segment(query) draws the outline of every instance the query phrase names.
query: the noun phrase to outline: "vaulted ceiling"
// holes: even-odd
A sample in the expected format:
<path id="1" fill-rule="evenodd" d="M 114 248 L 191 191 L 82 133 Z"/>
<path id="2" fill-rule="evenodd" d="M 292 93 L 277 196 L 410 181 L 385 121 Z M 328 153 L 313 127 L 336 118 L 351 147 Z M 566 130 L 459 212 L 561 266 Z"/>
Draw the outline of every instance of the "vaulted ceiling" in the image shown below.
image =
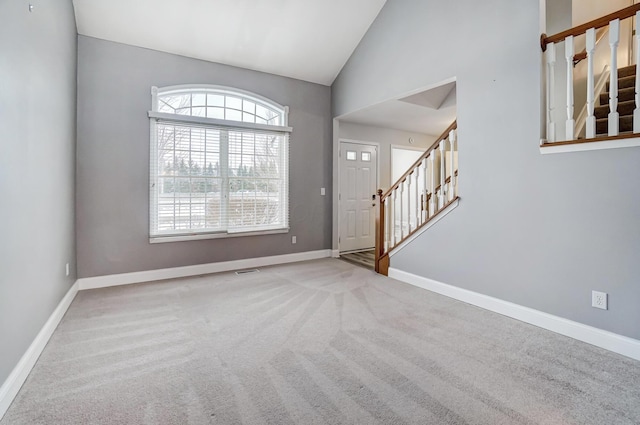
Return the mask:
<path id="1" fill-rule="evenodd" d="M 107 0 L 73 0 L 79 34 L 107 40 L 270 73 L 330 86 L 387 0 Z"/>

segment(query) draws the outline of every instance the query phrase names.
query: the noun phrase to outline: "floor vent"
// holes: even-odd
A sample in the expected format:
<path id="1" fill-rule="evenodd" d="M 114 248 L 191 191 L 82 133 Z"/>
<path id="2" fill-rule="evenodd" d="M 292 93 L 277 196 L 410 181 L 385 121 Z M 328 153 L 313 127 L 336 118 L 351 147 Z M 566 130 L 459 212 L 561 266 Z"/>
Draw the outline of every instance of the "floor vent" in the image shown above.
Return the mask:
<path id="1" fill-rule="evenodd" d="M 252 273 L 258 273 L 259 271 L 259 269 L 248 269 L 250 270 L 246 270 L 236 271 L 235 273 L 236 275 L 240 275 Z"/>

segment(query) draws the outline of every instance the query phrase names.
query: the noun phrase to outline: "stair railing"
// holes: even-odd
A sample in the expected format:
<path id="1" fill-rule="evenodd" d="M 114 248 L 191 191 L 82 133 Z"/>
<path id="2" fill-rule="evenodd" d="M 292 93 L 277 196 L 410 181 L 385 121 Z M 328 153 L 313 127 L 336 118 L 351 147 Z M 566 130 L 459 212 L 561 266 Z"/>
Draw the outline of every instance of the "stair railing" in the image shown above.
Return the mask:
<path id="1" fill-rule="evenodd" d="M 617 138 L 632 137 L 634 133 L 640 133 L 640 73 L 635 72 L 635 108 L 633 112 L 633 134 L 620 135 L 619 126 L 620 116 L 618 110 L 618 47 L 620 40 L 620 21 L 635 17 L 637 22 L 640 17 L 640 4 L 636 4 L 613 13 L 551 36 L 542 35 L 540 40 L 542 49 L 545 54 L 547 90 L 546 97 L 546 139 L 542 145 L 558 142 L 554 114 L 557 106 L 555 96 L 555 64 L 557 59 L 556 48 L 558 44 L 564 43 L 564 58 L 567 63 L 567 87 L 566 102 L 567 118 L 565 122 L 566 141 L 574 141 L 577 137 L 574 117 L 573 66 L 575 58 L 574 45 L 574 37 L 586 35 L 587 85 L 587 97 L 586 140 L 598 141 L 613 137 Z M 608 26 L 610 54 L 609 75 L 609 112 L 607 118 L 607 137 L 597 137 L 596 130 L 595 101 L 596 89 L 594 79 L 594 53 L 596 42 L 596 30 Z M 640 33 L 636 32 L 635 37 L 636 57 L 640 57 Z"/>
<path id="2" fill-rule="evenodd" d="M 389 264 L 389 253 L 412 236 L 458 198 L 458 189 L 457 178 L 458 172 L 457 123 L 455 120 L 443 133 L 407 171 L 385 192 L 378 190 L 378 210 L 376 216 L 376 232 L 375 271 L 387 276 Z"/>

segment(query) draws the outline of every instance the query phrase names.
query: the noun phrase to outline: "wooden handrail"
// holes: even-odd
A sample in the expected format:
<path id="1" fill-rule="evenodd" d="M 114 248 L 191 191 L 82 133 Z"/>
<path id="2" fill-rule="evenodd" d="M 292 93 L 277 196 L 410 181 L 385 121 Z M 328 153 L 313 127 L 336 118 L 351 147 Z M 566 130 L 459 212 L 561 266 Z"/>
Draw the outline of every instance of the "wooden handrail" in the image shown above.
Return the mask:
<path id="1" fill-rule="evenodd" d="M 588 29 L 593 28 L 598 29 L 608 25 L 610 21 L 617 19 L 623 20 L 633 16 L 640 10 L 640 4 L 636 4 L 620 10 L 575 27 L 550 36 L 542 33 L 540 41 L 542 51 L 546 51 L 547 44 L 563 41 L 567 36 L 576 36 L 584 34 Z"/>
<path id="2" fill-rule="evenodd" d="M 433 144 L 428 147 L 425 151 L 398 180 L 381 196 L 382 199 L 386 198 L 390 195 L 393 190 L 398 188 L 402 182 L 404 182 L 408 176 L 412 174 L 417 166 L 422 162 L 441 141 L 446 139 L 451 131 L 457 128 L 457 119 L 439 136 Z"/>

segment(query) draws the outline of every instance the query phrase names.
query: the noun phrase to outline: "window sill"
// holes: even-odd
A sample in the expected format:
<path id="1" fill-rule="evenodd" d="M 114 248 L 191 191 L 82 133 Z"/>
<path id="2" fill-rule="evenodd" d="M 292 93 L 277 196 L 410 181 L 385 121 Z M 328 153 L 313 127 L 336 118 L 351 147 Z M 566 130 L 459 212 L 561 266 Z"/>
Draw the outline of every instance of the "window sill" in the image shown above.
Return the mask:
<path id="1" fill-rule="evenodd" d="M 599 150 L 612 149 L 631 147 L 640 147 L 640 134 L 624 134 L 618 136 L 602 137 L 591 139 L 581 139 L 569 141 L 563 141 L 551 143 L 541 142 L 540 151 L 541 154 L 551 154 L 575 152 Z"/>
<path id="2" fill-rule="evenodd" d="M 260 231 L 233 233 L 212 233 L 172 235 L 149 237 L 149 243 L 153 244 L 160 243 L 178 242 L 213 239 L 219 239 L 252 236 L 289 233 L 289 228 L 284 229 L 279 229 Z"/>

